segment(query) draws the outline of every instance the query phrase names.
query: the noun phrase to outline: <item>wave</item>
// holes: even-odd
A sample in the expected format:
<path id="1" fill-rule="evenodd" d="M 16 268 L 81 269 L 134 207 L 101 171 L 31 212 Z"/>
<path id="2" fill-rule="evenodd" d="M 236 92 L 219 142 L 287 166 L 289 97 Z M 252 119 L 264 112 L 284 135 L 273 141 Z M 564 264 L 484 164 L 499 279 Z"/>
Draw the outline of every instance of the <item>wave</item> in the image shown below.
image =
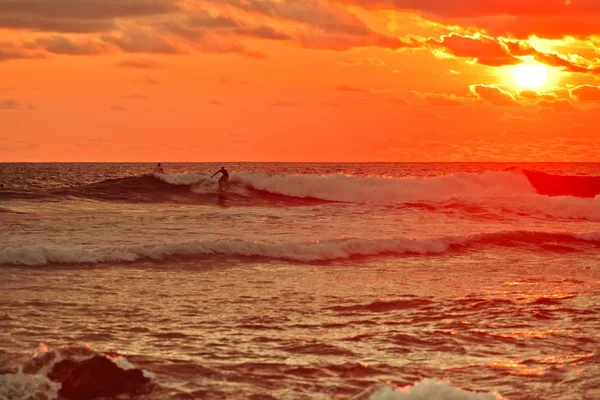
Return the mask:
<path id="1" fill-rule="evenodd" d="M 231 182 L 242 184 L 253 190 L 279 194 L 299 198 L 313 198 L 330 201 L 361 203 L 366 202 L 391 203 L 414 201 L 431 201 L 460 198 L 504 197 L 535 193 L 527 180 L 521 175 L 505 172 L 495 172 L 489 171 L 482 174 L 461 173 L 431 178 L 415 178 L 357 177 L 339 174 L 323 176 L 309 175 L 272 175 L 261 173 L 237 173 L 231 175 Z"/>
<path id="2" fill-rule="evenodd" d="M 402 178 L 380 177 L 360 177 L 338 174 L 322 176 L 314 175 L 276 175 L 263 173 L 235 172 L 231 174 L 228 188 L 225 193 L 217 192 L 217 182 L 205 174 L 148 175 L 106 180 L 91 184 L 48 191 L 0 192 L 0 199 L 53 200 L 75 197 L 104 201 L 115 201 L 145 203 L 164 202 L 215 205 L 264 206 L 310 205 L 332 202 L 388 204 L 412 206 L 420 206 L 431 211 L 439 211 L 441 206 L 447 209 L 449 203 L 457 204 L 469 213 L 479 206 L 488 207 L 501 199 L 509 209 L 518 209 L 523 206 L 526 213 L 530 210 L 558 217 L 591 219 L 600 214 L 600 177 L 590 176 L 561 176 L 514 168 L 506 171 L 489 171 L 482 174 L 463 173 L 429 178 L 410 177 Z"/>
<path id="3" fill-rule="evenodd" d="M 564 252 L 586 251 L 590 246 L 600 248 L 600 232 L 582 234 L 521 231 L 511 231 L 463 236 L 452 236 L 421 240 L 417 240 L 400 237 L 388 239 L 343 239 L 309 242 L 288 242 L 276 243 L 235 240 L 199 240 L 180 243 L 123 247 L 111 247 L 95 249 L 87 249 L 75 247 L 47 247 L 43 246 L 11 247 L 0 250 L 0 265 L 17 265 L 38 266 L 58 264 L 87 264 L 124 263 L 148 260 L 161 261 L 185 258 L 198 258 L 216 256 L 238 258 L 264 258 L 295 262 L 327 262 L 351 259 L 357 257 L 417 255 L 426 255 L 441 254 L 453 251 L 485 249 L 493 246 Z"/>
<path id="4" fill-rule="evenodd" d="M 402 387 L 383 386 L 372 389 L 352 398 L 352 400 L 410 400 L 433 399 L 458 400 L 507 400 L 498 393 L 478 393 L 469 391 L 452 386 L 447 382 L 430 379 L 425 379 L 413 385 Z"/>
<path id="5" fill-rule="evenodd" d="M 0 375 L 0 399 L 21 399 L 30 398 L 50 400 L 58 399 L 95 398 L 189 398 L 191 394 L 184 388 L 175 388 L 181 385 L 169 385 L 161 386 L 154 373 L 138 368 L 117 352 L 100 353 L 87 346 L 70 345 L 49 350 L 43 343 L 38 350 L 33 356 L 26 354 L 0 353 L 0 362 L 5 368 Z M 408 400 L 431 399 L 473 400 L 508 400 L 497 393 L 474 392 L 453 386 L 448 382 L 431 379 L 424 379 L 412 385 L 403 386 L 375 385 L 349 398 L 353 400 Z M 194 370 L 204 370 L 213 375 L 214 371 L 195 364 Z M 222 398 L 223 393 L 215 389 L 215 394 Z M 162 364 L 154 361 L 155 366 Z M 201 391 L 205 395 L 209 391 Z"/>
<path id="6" fill-rule="evenodd" d="M 116 353 L 99 353 L 87 346 L 71 345 L 50 350 L 43 342 L 33 357 L 20 354 L 0 353 L 0 364 L 3 368 L 0 374 L 0 399 L 51 399 L 114 398 L 125 395 L 146 393 L 152 390 L 151 378 L 155 378 L 153 373 L 138 369 L 122 356 Z"/>
<path id="7" fill-rule="evenodd" d="M 538 194 L 550 196 L 569 196 L 587 198 L 593 198 L 600 195 L 600 176 L 570 176 L 554 175 L 536 171 L 524 170 L 519 170 L 525 176 L 536 190 Z"/>

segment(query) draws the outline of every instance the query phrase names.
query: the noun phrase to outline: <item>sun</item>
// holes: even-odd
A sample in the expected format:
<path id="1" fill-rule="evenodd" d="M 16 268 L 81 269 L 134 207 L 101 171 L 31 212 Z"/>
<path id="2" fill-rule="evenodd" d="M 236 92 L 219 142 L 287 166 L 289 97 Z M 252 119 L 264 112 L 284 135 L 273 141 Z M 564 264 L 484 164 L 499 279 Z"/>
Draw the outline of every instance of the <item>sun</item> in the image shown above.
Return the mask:
<path id="1" fill-rule="evenodd" d="M 526 89 L 536 89 L 545 84 L 548 78 L 548 67 L 542 64 L 536 63 L 525 63 L 516 66 L 513 71 L 514 79 L 521 88 Z"/>

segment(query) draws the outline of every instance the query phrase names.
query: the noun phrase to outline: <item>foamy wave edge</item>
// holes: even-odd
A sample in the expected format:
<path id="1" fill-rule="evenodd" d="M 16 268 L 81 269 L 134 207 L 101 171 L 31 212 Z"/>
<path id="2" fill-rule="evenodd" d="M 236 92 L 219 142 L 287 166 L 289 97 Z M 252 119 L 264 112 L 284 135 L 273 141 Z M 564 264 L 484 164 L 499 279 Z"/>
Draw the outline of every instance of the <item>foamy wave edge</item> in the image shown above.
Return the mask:
<path id="1" fill-rule="evenodd" d="M 480 234 L 469 236 L 446 237 L 418 240 L 400 237 L 388 239 L 343 239 L 309 242 L 289 242 L 277 243 L 236 240 L 201 240 L 179 243 L 122 247 L 110 247 L 98 249 L 88 249 L 75 247 L 31 246 L 0 249 L 0 265 L 16 265 L 39 266 L 53 264 L 93 264 L 114 262 L 119 263 L 143 260 L 163 260 L 175 257 L 205 256 L 218 255 L 237 257 L 260 257 L 300 262 L 321 262 L 347 259 L 358 256 L 395 255 L 412 254 L 419 255 L 444 253 L 454 248 L 465 248 L 478 245 L 496 245 L 513 247 L 524 245 L 537 245 L 550 243 L 589 242 L 600 243 L 600 232 L 581 234 L 516 231 Z"/>
<path id="2" fill-rule="evenodd" d="M 352 399 L 353 400 L 419 400 L 423 399 L 434 400 L 509 400 L 497 393 L 480 393 L 468 391 L 454 386 L 445 381 L 439 381 L 432 379 L 425 379 L 411 386 L 399 387 L 384 386 L 374 390 L 370 390 Z"/>

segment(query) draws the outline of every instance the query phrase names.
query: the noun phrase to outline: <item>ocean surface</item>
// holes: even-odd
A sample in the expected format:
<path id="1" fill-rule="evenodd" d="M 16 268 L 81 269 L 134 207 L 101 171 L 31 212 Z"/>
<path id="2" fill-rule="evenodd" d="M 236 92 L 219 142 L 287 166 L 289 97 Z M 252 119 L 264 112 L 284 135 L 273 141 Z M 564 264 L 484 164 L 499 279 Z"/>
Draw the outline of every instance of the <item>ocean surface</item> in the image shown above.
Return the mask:
<path id="1" fill-rule="evenodd" d="M 62 384 L 50 379 L 50 373 L 61 360 L 80 362 L 95 356 L 108 358 L 123 370 L 139 369 L 151 382 L 139 399 L 226 399 L 519 400 L 600 399 L 600 164 L 503 164 L 465 163 L 362 164 L 224 163 L 231 174 L 226 193 L 217 192 L 217 178 L 209 178 L 222 164 L 164 164 L 166 175 L 152 176 L 153 164 L 0 164 L 0 314 L 0 399 L 56 399 Z"/>

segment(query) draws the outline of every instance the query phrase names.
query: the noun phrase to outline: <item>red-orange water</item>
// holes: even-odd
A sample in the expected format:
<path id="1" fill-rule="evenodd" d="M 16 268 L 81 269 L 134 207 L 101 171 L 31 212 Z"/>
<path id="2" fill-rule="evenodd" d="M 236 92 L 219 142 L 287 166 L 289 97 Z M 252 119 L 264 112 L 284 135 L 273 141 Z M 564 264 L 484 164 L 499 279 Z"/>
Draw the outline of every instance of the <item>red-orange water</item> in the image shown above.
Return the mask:
<path id="1" fill-rule="evenodd" d="M 413 385 L 425 378 L 450 380 L 448 386 L 428 380 L 390 398 L 417 398 L 420 389 L 431 398 L 449 389 L 459 399 L 468 399 L 468 390 L 514 399 L 600 399 L 598 351 L 600 334 L 600 198 L 538 195 L 525 175 L 502 164 L 253 164 L 226 166 L 232 173 L 227 193 L 215 193 L 216 183 L 206 179 L 222 165 L 165 165 L 168 177 L 142 177 L 150 165 L 30 165 L 0 164 L 0 219 L 2 226 L 0 253 L 0 371 L 0 398 L 15 398 L 24 393 L 52 396 L 58 389 L 45 378 L 52 362 L 28 374 L 20 372 L 42 342 L 59 357 L 73 357 L 72 351 L 88 344 L 93 350 L 78 351 L 79 359 L 98 352 L 117 351 L 121 365 L 130 363 L 146 371 L 156 385 L 149 398 L 289 399 L 384 398 L 377 385 Z M 520 166 L 526 170 L 566 176 L 598 176 L 600 168 L 597 164 L 537 164 Z"/>

